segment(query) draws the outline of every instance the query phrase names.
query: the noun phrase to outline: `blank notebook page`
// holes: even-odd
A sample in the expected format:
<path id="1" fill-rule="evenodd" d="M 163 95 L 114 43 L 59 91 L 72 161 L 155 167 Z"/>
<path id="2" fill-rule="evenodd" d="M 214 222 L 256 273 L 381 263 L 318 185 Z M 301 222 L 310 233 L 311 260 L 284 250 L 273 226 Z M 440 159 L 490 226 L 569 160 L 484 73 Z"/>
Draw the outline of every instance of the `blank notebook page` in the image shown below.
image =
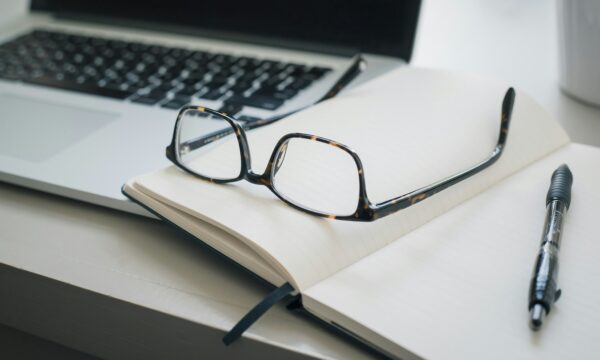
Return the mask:
<path id="1" fill-rule="evenodd" d="M 598 207 L 600 203 L 600 149 L 573 143 L 407 235 L 304 292 L 304 306 L 346 326 L 363 324 L 351 330 L 372 339 L 374 332 L 387 350 L 408 358 L 421 357 L 429 359 L 596 359 L 600 353 L 600 239 L 598 235 Z M 563 292 L 539 332 L 535 333 L 528 328 L 528 289 L 535 258 L 539 249 L 545 213 L 545 198 L 552 172 L 562 163 L 567 163 L 573 172 L 572 202 L 565 221 L 560 257 L 559 286 Z"/>

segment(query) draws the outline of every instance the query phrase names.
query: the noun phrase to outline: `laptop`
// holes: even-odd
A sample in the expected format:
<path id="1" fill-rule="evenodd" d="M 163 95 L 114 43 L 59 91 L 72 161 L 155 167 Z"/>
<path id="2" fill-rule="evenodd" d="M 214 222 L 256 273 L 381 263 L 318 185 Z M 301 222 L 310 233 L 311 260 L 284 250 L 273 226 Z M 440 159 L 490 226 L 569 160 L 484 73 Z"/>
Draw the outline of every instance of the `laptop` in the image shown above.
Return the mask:
<path id="1" fill-rule="evenodd" d="M 317 101 L 344 72 L 356 53 L 362 53 L 369 66 L 354 82 L 360 83 L 407 63 L 411 55 L 421 0 L 326 1 L 308 0 L 297 2 L 270 0 L 243 1 L 237 0 L 202 1 L 114 0 L 92 1 L 68 0 L 32 0 L 28 14 L 0 26 L 0 181 L 11 183 L 120 210 L 150 216 L 147 212 L 125 198 L 120 191 L 122 184 L 131 177 L 169 165 L 163 149 L 169 143 L 178 109 L 189 104 L 198 104 L 222 111 L 248 122 L 289 112 Z"/>

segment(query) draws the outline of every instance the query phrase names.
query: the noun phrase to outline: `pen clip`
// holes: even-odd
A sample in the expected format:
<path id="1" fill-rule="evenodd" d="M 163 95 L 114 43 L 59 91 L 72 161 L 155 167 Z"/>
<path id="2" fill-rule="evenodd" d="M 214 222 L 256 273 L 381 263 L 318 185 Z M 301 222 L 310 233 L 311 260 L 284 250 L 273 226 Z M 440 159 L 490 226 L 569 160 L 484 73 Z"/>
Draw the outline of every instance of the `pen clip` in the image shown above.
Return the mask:
<path id="1" fill-rule="evenodd" d="M 560 289 L 556 290 L 554 298 L 554 302 L 555 302 L 561 297 L 562 291 L 563 290 Z"/>

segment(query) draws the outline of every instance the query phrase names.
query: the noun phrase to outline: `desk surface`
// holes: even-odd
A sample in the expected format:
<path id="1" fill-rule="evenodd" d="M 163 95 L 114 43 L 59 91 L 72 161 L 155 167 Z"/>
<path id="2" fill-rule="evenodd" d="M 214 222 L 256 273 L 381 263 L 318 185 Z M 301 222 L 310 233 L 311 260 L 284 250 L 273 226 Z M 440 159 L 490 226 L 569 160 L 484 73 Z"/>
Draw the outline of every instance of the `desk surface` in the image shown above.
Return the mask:
<path id="1" fill-rule="evenodd" d="M 309 322 L 291 315 L 279 306 L 254 325 L 243 340 L 226 350 L 220 343 L 221 335 L 266 293 L 267 289 L 220 258 L 206 252 L 187 237 L 159 222 L 2 184 L 0 190 L 0 293 L 9 293 L 13 296 L 0 296 L 0 322 L 22 329 L 90 353 L 106 356 L 174 355 L 206 354 L 254 357 L 275 356 L 304 357 L 363 358 L 369 355 Z M 466 0 L 450 1 L 424 1 L 413 64 L 471 72 L 506 80 L 516 87 L 533 95 L 566 129 L 574 141 L 600 146 L 600 109 L 581 104 L 565 95 L 558 88 L 555 3 L 542 0 L 524 2 L 515 0 L 500 2 L 494 1 Z M 0 6 L 0 20 L 23 11 L 25 0 L 4 0 Z"/>

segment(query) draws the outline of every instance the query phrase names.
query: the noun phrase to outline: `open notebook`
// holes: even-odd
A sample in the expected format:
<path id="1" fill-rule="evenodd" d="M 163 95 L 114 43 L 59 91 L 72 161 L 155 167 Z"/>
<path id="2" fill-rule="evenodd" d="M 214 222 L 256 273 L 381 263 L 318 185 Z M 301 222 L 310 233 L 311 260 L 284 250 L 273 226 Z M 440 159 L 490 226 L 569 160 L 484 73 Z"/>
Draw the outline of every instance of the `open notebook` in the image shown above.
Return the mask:
<path id="1" fill-rule="evenodd" d="M 600 284 L 592 283 L 600 274 L 593 257 L 600 249 L 600 242 L 593 239 L 593 221 L 600 198 L 600 149 L 570 143 L 566 133 L 529 97 L 518 90 L 506 150 L 498 162 L 482 172 L 411 207 L 371 223 L 330 220 L 305 214 L 281 202 L 267 188 L 244 182 L 222 185 L 201 181 L 172 166 L 132 179 L 122 187 L 125 194 L 277 287 L 288 281 L 300 295 L 304 309 L 392 357 L 441 359 L 526 358 L 543 355 L 545 359 L 583 356 L 600 351 L 600 311 Z M 470 167 L 489 156 L 497 140 L 502 98 L 509 85 L 478 78 L 438 71 L 405 67 L 272 125 L 247 133 L 255 172 L 261 174 L 276 143 L 285 133 L 300 132 L 324 136 L 353 148 L 362 159 L 370 199 L 377 203 L 413 190 Z M 547 326 L 538 334 L 528 330 L 527 290 L 544 218 L 544 199 L 553 169 L 566 162 L 574 173 L 573 198 L 565 229 L 560 283 L 565 293 L 551 313 Z"/>

